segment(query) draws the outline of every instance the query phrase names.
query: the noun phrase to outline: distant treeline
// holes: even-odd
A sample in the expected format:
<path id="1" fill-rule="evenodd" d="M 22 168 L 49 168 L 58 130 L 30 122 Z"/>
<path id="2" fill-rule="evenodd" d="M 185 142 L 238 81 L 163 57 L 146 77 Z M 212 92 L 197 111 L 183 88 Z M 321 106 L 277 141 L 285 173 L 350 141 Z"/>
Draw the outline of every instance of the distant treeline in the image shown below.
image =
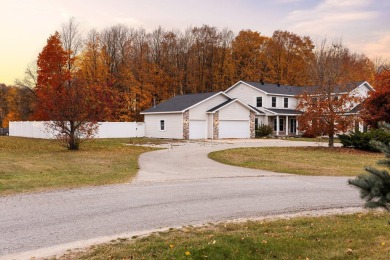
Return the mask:
<path id="1" fill-rule="evenodd" d="M 81 35 L 73 18 L 69 23 L 63 26 L 60 36 L 64 49 L 69 51 L 73 64 L 69 70 L 91 86 L 100 85 L 108 86 L 114 92 L 121 107 L 109 120 L 124 121 L 141 120 L 139 112 L 151 106 L 154 100 L 160 102 L 176 95 L 191 93 L 210 92 L 224 90 L 239 80 L 267 82 L 303 86 L 316 84 L 311 79 L 310 65 L 314 58 L 315 45 L 309 36 L 302 36 L 286 31 L 275 31 L 272 36 L 265 36 L 256 31 L 242 30 L 236 35 L 229 29 L 220 29 L 212 26 L 190 27 L 184 31 L 164 29 L 160 27 L 150 32 L 121 25 L 116 25 L 100 31 L 92 30 L 85 35 Z M 343 52 L 345 56 L 345 68 L 354 80 L 372 80 L 375 74 L 374 65 L 364 54 L 352 53 L 343 45 Z M 34 109 L 34 104 L 26 105 L 34 101 L 34 96 L 28 90 L 20 93 L 29 97 L 12 108 L 6 108 L 0 96 L 0 122 L 13 110 L 22 108 L 23 112 L 14 111 L 14 117 L 24 119 L 28 118 L 28 112 Z M 17 84 L 33 88 L 36 83 L 36 67 L 28 67 L 26 78 Z"/>

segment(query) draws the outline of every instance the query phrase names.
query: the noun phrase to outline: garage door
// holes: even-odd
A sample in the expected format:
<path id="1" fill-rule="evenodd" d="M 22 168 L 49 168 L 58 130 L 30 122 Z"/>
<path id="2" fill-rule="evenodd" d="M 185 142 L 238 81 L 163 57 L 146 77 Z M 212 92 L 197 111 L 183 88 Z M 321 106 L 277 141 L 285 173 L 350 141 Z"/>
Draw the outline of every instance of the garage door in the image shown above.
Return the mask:
<path id="1" fill-rule="evenodd" d="M 190 120 L 189 125 L 189 138 L 192 139 L 206 139 L 206 135 L 207 131 L 206 126 L 206 120 Z"/>
<path id="2" fill-rule="evenodd" d="M 249 121 L 247 120 L 237 121 L 221 120 L 219 123 L 219 138 L 250 138 L 250 132 Z"/>

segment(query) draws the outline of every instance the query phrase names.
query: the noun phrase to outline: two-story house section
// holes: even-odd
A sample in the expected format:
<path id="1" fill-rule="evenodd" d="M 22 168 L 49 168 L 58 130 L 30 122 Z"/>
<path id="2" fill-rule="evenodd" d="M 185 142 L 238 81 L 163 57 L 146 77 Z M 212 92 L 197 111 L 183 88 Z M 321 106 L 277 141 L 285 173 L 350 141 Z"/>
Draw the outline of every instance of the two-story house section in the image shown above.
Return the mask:
<path id="1" fill-rule="evenodd" d="M 299 135 L 298 128 L 297 116 L 303 112 L 301 112 L 296 110 L 297 100 L 295 96 L 303 92 L 304 88 L 295 86 L 291 86 L 276 84 L 272 84 L 261 82 L 255 82 L 239 81 L 224 92 L 233 98 L 237 98 L 249 105 L 264 113 L 262 114 L 256 115 L 255 122 L 256 125 L 260 125 L 265 124 L 273 127 L 276 136 Z"/>

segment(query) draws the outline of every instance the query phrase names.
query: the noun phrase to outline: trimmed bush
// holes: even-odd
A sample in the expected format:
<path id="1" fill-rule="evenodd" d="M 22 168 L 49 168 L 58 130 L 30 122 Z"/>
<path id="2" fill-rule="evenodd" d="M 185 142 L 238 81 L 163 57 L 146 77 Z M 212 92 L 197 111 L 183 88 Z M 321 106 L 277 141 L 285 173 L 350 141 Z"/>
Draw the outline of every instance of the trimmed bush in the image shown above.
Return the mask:
<path id="1" fill-rule="evenodd" d="M 365 150 L 370 151 L 378 151 L 378 149 L 373 146 L 370 142 L 371 140 L 375 140 L 383 143 L 388 144 L 390 143 L 390 134 L 384 130 L 382 129 L 372 129 L 366 132 L 362 132 L 358 131 L 350 134 L 340 135 L 338 135 L 339 138 L 344 148 L 345 147 L 353 147 L 357 149 Z"/>
<path id="2" fill-rule="evenodd" d="M 257 126 L 255 132 L 255 137 L 257 138 L 261 137 L 265 137 L 273 134 L 273 128 L 271 126 L 267 125 L 260 125 L 262 126 Z"/>

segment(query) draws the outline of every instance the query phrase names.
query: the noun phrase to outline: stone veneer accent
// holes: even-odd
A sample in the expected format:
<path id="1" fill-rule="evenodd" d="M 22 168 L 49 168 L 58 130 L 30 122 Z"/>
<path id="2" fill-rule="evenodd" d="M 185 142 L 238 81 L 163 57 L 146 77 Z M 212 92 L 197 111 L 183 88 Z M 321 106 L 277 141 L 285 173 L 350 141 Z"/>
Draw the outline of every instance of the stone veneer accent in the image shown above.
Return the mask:
<path id="1" fill-rule="evenodd" d="M 189 139 L 189 110 L 186 110 L 183 114 L 183 139 Z"/>
<path id="2" fill-rule="evenodd" d="M 250 138 L 255 138 L 255 113 L 252 111 L 250 111 Z"/>
<path id="3" fill-rule="evenodd" d="M 213 139 L 219 139 L 219 111 L 218 111 L 213 114 Z"/>

